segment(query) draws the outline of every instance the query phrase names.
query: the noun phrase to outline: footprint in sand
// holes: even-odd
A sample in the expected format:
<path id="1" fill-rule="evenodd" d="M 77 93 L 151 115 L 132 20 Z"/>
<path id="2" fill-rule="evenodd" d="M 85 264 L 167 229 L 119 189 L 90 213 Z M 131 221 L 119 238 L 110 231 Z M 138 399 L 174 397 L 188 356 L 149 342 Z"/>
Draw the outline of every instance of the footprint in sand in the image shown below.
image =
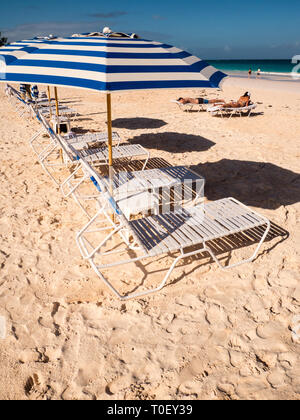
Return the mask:
<path id="1" fill-rule="evenodd" d="M 40 373 L 33 373 L 27 380 L 24 388 L 26 396 L 30 399 L 32 400 L 39 399 L 51 399 L 52 391 L 51 393 L 51 388 L 49 385 L 45 384 Z"/>
<path id="2" fill-rule="evenodd" d="M 206 314 L 205 316 L 208 323 L 214 328 L 216 328 L 221 329 L 226 328 L 226 318 L 222 308 L 216 305 L 212 305 L 206 310 Z"/>

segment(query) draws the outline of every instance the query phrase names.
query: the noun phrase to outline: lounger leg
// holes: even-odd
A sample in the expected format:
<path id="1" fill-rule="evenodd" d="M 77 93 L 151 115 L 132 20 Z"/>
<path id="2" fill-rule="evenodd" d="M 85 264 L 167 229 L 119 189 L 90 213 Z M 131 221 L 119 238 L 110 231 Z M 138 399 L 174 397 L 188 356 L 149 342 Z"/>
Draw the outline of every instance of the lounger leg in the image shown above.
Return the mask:
<path id="1" fill-rule="evenodd" d="M 244 260 L 237 263 L 226 266 L 221 265 L 220 261 L 219 260 L 215 255 L 211 249 L 205 244 L 204 249 L 210 254 L 213 259 L 218 265 L 222 270 L 227 270 L 232 268 L 237 267 L 246 263 L 251 262 L 256 259 L 257 256 L 259 251 L 269 232 L 271 226 L 270 221 L 266 222 L 267 227 L 260 241 L 253 254 L 250 258 Z"/>
<path id="2" fill-rule="evenodd" d="M 184 255 L 181 255 L 175 259 L 163 280 L 158 287 L 142 292 L 135 293 L 124 296 L 120 296 L 120 299 L 123 301 L 144 296 L 160 291 L 165 285 L 170 276 L 177 264 L 179 260 L 186 257 L 191 255 L 192 254 L 188 254 Z M 196 253 L 192 253 L 193 256 Z M 199 253 L 199 251 L 196 252 Z"/>
<path id="3" fill-rule="evenodd" d="M 162 281 L 158 287 L 154 288 L 141 292 L 134 293 L 125 295 L 121 295 L 116 288 L 111 285 L 111 284 L 104 276 L 100 271 L 103 268 L 108 268 L 114 266 L 122 265 L 138 261 L 149 258 L 149 256 L 144 256 L 130 260 L 126 261 L 122 261 L 117 263 L 104 266 L 97 266 L 91 258 L 90 262 L 92 267 L 96 273 L 104 282 L 117 297 L 122 301 L 126 301 L 134 298 L 138 298 L 144 296 L 160 291 L 165 285 L 170 276 L 177 265 L 178 261 L 187 257 L 196 255 L 204 251 L 204 247 L 198 250 L 185 254 L 182 250 L 180 255 L 175 259 L 167 273 Z"/>
<path id="4" fill-rule="evenodd" d="M 147 157 L 143 166 L 142 170 L 144 170 L 147 165 L 148 162 L 150 157 L 150 153 L 148 151 L 147 153 Z"/>
<path id="5" fill-rule="evenodd" d="M 109 239 L 124 227 L 121 225 L 116 225 L 110 217 L 106 217 L 107 222 L 108 220 L 109 225 L 102 228 L 97 229 L 94 231 L 102 231 L 113 230 L 105 238 L 100 244 L 95 247 L 91 246 L 92 250 L 90 252 L 87 248 L 85 242 L 84 234 L 90 232 L 90 228 L 100 215 L 106 216 L 105 209 L 104 211 L 105 204 L 89 221 L 76 236 L 76 242 L 84 259 L 89 259 L 93 258 L 95 254 L 99 251 L 101 247 L 105 245 Z"/>
<path id="6" fill-rule="evenodd" d="M 50 143 L 39 153 L 37 153 L 38 160 L 41 161 L 45 160 L 46 158 L 52 154 L 57 147 L 57 145 L 50 137 Z"/>
<path id="7" fill-rule="evenodd" d="M 81 209 L 85 215 L 86 215 L 89 220 L 92 218 L 92 217 L 83 206 L 81 203 L 79 198 L 77 196 L 75 191 L 72 195 L 72 197 L 76 203 Z"/>
<path id="8" fill-rule="evenodd" d="M 42 129 L 40 129 L 35 135 L 30 138 L 29 143 L 34 152 L 38 155 L 38 154 L 35 149 L 33 145 L 33 144 L 41 134 L 42 134 L 44 130 Z"/>
<path id="9" fill-rule="evenodd" d="M 47 158 L 55 151 L 58 146 L 57 144 L 52 144 L 52 148 L 49 150 L 46 151 L 48 152 L 44 155 L 46 156 L 39 156 L 39 161 L 41 165 L 45 171 L 50 177 L 57 186 L 60 187 L 60 184 L 51 173 L 48 168 L 47 166 L 51 166 L 49 165 L 51 164 L 47 165 Z M 59 166 L 61 166 L 60 164 Z M 64 164 L 63 166 L 65 166 Z M 49 146 L 50 148 L 50 145 Z"/>
<path id="10" fill-rule="evenodd" d="M 71 187 L 70 181 L 74 178 L 80 169 L 82 169 L 82 167 L 80 163 L 79 163 L 77 167 L 72 173 L 70 176 L 69 176 L 61 183 L 60 188 L 62 194 L 64 198 L 67 198 L 74 193 L 77 188 L 81 185 L 83 181 L 84 181 L 89 178 L 88 177 L 87 175 L 83 175 L 80 180 L 75 186 Z M 66 187 L 67 185 L 69 190 L 66 193 L 65 189 L 65 185 Z"/>

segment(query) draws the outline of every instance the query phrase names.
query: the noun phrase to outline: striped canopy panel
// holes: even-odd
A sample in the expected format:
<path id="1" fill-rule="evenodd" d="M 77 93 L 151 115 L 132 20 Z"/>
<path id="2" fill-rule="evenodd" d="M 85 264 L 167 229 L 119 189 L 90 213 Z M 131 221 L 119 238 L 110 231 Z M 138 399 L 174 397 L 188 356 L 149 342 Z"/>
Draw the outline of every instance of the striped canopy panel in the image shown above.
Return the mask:
<path id="1" fill-rule="evenodd" d="M 179 88 L 217 88 L 226 75 L 214 68 L 204 61 L 186 52 L 166 44 L 142 39 L 95 37 L 81 37 L 59 38 L 52 40 L 30 40 L 19 42 L 0 48 L 0 60 L 6 63 L 5 71 L 0 78 L 1 82 L 10 82 L 75 87 L 106 92 L 106 93 L 125 90 Z"/>

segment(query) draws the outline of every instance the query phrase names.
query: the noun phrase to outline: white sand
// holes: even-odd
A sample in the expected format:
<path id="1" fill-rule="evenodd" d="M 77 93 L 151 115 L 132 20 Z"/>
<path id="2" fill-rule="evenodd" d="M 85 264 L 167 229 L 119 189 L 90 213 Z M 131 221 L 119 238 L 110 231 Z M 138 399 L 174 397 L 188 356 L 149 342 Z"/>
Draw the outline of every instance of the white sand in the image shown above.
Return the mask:
<path id="1" fill-rule="evenodd" d="M 0 317 L 6 318 L 6 339 L 0 339 L 0 399 L 295 399 L 299 399 L 300 391 L 299 341 L 292 331 L 300 321 L 299 249 L 300 180 L 299 175 L 300 92 L 298 86 L 291 91 L 275 84 L 272 91 L 265 82 L 233 79 L 224 83 L 224 92 L 217 94 L 228 100 L 238 98 L 244 89 L 251 90 L 253 100 L 260 103 L 252 118 L 216 119 L 205 113 L 182 113 L 170 100 L 182 95 L 199 96 L 198 90 L 149 92 L 132 92 L 113 95 L 114 126 L 124 140 L 144 144 L 151 152 L 151 156 L 163 158 L 171 164 L 190 165 L 207 179 L 206 195 L 209 200 L 232 196 L 251 206 L 279 226 L 278 232 L 289 232 L 288 239 L 276 234 L 264 245 L 257 261 L 226 272 L 220 271 L 216 265 L 207 259 L 194 259 L 183 264 L 175 271 L 169 283 L 161 292 L 143 299 L 124 303 L 115 299 L 81 257 L 75 243 L 75 234 L 86 221 L 75 202 L 64 199 L 36 161 L 27 141 L 37 128 L 36 123 L 18 116 L 6 97 L 0 92 L 0 151 L 1 157 L 0 212 Z M 105 100 L 100 94 L 76 90 L 59 89 L 60 98 L 66 100 L 83 115 L 75 125 L 86 129 L 105 130 Z M 111 270 L 110 275 L 124 292 L 143 279 L 144 272 L 133 265 Z M 146 266 L 148 284 L 155 284 L 171 262 L 170 258 L 163 258 Z M 233 252 L 232 258 L 249 256 L 253 248 L 246 247 Z"/>

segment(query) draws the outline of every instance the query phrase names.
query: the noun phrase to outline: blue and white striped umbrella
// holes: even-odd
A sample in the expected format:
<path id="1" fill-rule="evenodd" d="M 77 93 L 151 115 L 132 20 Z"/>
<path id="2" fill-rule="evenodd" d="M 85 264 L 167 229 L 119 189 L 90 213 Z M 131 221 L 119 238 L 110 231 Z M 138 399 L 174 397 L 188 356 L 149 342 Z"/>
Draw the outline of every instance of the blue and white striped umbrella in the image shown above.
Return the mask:
<path id="1" fill-rule="evenodd" d="M 195 56 L 169 45 L 142 39 L 98 37 L 81 37 L 59 38 L 52 40 L 28 40 L 15 43 L 0 49 L 0 55 L 6 64 L 6 73 L 1 81 L 34 84 L 40 84 L 81 88 L 100 91 L 107 93 L 118 91 L 147 89 L 186 88 L 217 88 L 226 75 Z"/>
<path id="2" fill-rule="evenodd" d="M 12 82 L 30 84 L 39 84 L 80 88 L 105 92 L 107 97 L 107 115 L 109 162 L 109 166 L 112 167 L 112 130 L 111 107 L 111 93 L 117 91 L 153 89 L 188 88 L 218 88 L 226 75 L 195 56 L 169 45 L 147 40 L 124 37 L 117 38 L 101 36 L 97 37 L 79 36 L 68 38 L 59 38 L 46 40 L 37 39 L 18 42 L 0 49 L 0 63 L 5 63 L 4 69 L 0 70 L 0 82 Z M 57 92 L 55 90 L 57 103 Z"/>

